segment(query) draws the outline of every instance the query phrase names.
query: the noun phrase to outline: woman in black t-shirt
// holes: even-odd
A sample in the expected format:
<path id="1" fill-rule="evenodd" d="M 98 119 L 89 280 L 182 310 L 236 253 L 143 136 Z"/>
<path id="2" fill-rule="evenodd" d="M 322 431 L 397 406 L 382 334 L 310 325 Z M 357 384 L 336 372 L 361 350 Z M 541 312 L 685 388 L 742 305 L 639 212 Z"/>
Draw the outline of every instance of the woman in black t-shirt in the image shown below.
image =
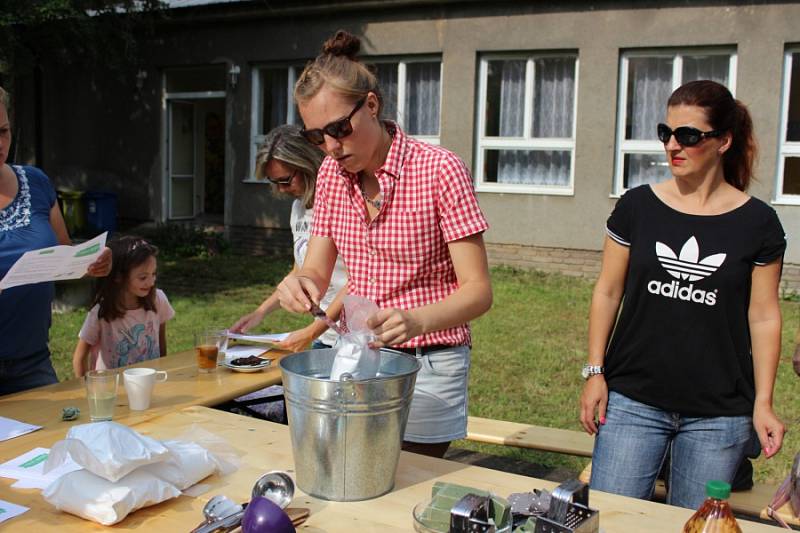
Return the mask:
<path id="1" fill-rule="evenodd" d="M 658 137 L 663 143 L 673 178 L 659 184 L 634 188 L 621 197 L 608 220 L 602 270 L 592 297 L 589 331 L 589 362 L 583 373 L 587 378 L 581 399 L 581 422 L 588 434 L 597 434 L 592 465 L 592 488 L 639 498 L 651 498 L 661 464 L 670 455 L 668 503 L 695 509 L 704 500 L 704 484 L 711 479 L 731 481 L 754 429 L 767 458 L 779 452 L 785 429 L 771 405 L 779 354 L 781 325 L 778 291 L 785 237 L 774 209 L 747 194 L 756 149 L 749 112 L 723 85 L 710 81 L 689 82 L 675 91 L 668 101 L 666 123 L 658 125 Z"/>

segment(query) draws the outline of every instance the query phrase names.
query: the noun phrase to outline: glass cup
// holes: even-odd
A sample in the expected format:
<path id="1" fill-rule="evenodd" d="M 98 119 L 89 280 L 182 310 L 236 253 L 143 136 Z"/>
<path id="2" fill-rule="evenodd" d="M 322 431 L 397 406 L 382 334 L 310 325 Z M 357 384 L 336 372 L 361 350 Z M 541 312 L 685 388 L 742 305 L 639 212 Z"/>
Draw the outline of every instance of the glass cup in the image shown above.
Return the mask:
<path id="1" fill-rule="evenodd" d="M 111 370 L 93 370 L 86 373 L 87 399 L 88 397 L 90 419 L 92 422 L 99 421 L 107 421 L 112 420 L 114 408 L 116 401 L 119 378 L 119 373 Z"/>
<path id="2" fill-rule="evenodd" d="M 199 373 L 205 373 L 212 372 L 216 370 L 221 355 L 224 354 L 224 350 L 227 343 L 227 330 L 214 329 L 196 333 L 195 338 L 195 347 Z"/>

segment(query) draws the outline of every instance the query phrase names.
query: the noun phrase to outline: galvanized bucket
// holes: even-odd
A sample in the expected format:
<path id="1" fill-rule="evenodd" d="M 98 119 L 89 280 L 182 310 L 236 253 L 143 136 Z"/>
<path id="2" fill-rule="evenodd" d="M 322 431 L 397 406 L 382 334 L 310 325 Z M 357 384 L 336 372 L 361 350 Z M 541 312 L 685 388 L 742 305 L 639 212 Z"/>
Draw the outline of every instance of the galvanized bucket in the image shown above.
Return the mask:
<path id="1" fill-rule="evenodd" d="M 417 372 L 421 364 L 411 355 L 386 349 L 380 350 L 381 362 L 377 378 L 360 381 L 331 381 L 329 377 L 336 351 L 332 348 L 302 352 L 286 356 L 280 362 L 293 450 L 297 485 L 309 495 L 332 501 L 356 501 L 378 497 L 392 490 Z"/>

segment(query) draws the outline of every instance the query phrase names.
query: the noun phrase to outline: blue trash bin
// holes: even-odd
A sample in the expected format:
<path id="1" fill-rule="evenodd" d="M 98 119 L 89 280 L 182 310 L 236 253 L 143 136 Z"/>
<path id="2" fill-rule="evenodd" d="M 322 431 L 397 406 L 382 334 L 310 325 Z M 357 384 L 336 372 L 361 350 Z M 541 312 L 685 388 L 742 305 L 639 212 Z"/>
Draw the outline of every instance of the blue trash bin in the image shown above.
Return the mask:
<path id="1" fill-rule="evenodd" d="M 117 230 L 117 194 L 112 192 L 90 191 L 85 193 L 84 198 L 86 205 L 86 218 L 88 227 L 95 233 L 101 233 L 105 231 L 112 233 Z"/>

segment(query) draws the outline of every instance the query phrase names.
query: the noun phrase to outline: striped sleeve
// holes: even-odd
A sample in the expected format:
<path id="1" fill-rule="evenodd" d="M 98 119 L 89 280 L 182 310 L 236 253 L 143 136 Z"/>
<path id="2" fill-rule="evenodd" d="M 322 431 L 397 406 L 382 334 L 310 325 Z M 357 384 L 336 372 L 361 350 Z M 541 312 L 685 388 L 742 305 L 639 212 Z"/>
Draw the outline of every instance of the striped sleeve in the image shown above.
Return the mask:
<path id="1" fill-rule="evenodd" d="M 762 243 L 758 251 L 757 256 L 753 259 L 753 263 L 758 266 L 763 266 L 783 256 L 786 248 L 787 239 L 784 230 L 774 209 L 767 207 L 768 214 L 760 232 L 763 237 Z"/>
<path id="2" fill-rule="evenodd" d="M 617 202 L 614 209 L 608 218 L 606 224 L 606 234 L 613 240 L 619 244 L 628 247 L 631 245 L 631 231 L 632 209 L 631 200 L 629 196 L 630 192 L 626 192 Z"/>

